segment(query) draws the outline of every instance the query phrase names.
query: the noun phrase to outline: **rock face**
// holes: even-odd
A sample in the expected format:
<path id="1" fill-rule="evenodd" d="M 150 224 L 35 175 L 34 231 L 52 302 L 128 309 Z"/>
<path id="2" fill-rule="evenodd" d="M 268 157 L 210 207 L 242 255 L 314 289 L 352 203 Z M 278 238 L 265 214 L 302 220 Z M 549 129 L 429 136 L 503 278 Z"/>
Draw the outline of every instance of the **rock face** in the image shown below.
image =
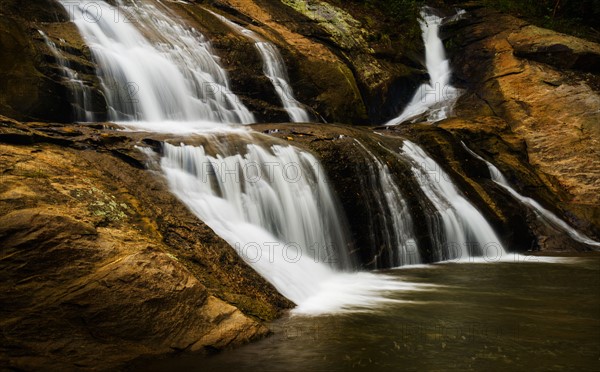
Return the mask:
<path id="1" fill-rule="evenodd" d="M 72 129 L 67 127 L 55 129 L 39 124 L 41 132 L 2 117 L 0 135 L 0 231 L 2 289 L 0 297 L 2 308 L 0 360 L 4 368 L 18 369 L 93 368 L 99 365 L 108 368 L 142 355 L 165 354 L 184 350 L 210 352 L 241 344 L 269 334 L 260 321 L 272 319 L 291 304 L 238 258 L 233 249 L 193 216 L 169 194 L 163 182 L 143 170 L 142 160 L 125 137 L 102 135 L 98 132 Z"/>
<path id="2" fill-rule="evenodd" d="M 405 29 L 418 27 L 415 22 L 408 25 L 395 25 L 393 31 L 387 23 L 395 23 L 388 21 L 385 14 L 374 7 L 363 6 L 352 1 L 339 4 L 317 0 L 283 0 L 284 4 L 303 16 L 294 18 L 302 20 L 296 26 L 303 35 L 324 40 L 329 47 L 352 71 L 362 94 L 362 99 L 367 111 L 369 123 L 377 123 L 384 122 L 397 115 L 399 110 L 408 102 L 412 91 L 425 76 L 419 69 L 419 58 L 422 54 L 421 38 L 410 34 L 410 42 L 401 43 L 406 37 Z M 392 35 L 394 41 L 389 35 L 393 32 L 399 32 Z"/>
<path id="3" fill-rule="evenodd" d="M 523 148 L 529 161 L 536 169 L 543 184 L 559 197 L 559 207 L 565 209 L 573 225 L 592 234 L 598 231 L 600 212 L 598 208 L 600 200 L 600 99 L 597 76 L 588 72 L 598 72 L 597 62 L 600 57 L 600 45 L 532 26 L 520 20 L 485 9 L 473 9 L 466 18 L 446 28 L 447 38 L 446 43 L 453 55 L 452 63 L 455 67 L 456 81 L 469 91 L 458 104 L 457 116 L 470 119 L 483 115 L 495 116 L 505 121 L 510 129 L 497 134 L 523 141 Z M 498 165 L 502 167 L 504 154 L 488 149 Z M 529 191 L 537 185 L 519 185 Z"/>
<path id="4" fill-rule="evenodd" d="M 542 62 L 561 69 L 571 69 L 585 72 L 600 73 L 600 45 L 584 40 L 531 25 L 528 25 L 510 34 L 507 39 L 514 51 L 514 56 L 522 58 Z"/>

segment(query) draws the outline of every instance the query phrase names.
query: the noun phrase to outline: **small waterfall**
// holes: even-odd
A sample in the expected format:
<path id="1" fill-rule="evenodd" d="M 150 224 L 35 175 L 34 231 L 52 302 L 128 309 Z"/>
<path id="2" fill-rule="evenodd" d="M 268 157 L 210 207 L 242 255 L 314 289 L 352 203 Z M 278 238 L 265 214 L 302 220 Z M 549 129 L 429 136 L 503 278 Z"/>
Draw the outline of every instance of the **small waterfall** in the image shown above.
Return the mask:
<path id="1" fill-rule="evenodd" d="M 563 220 L 550 211 L 546 209 L 534 199 L 522 195 L 515 190 L 509 183 L 505 177 L 498 168 L 474 152 L 466 146 L 466 144 L 462 143 L 463 147 L 472 155 L 486 164 L 490 173 L 491 179 L 497 184 L 501 186 L 506 190 L 517 200 L 530 208 L 544 221 L 548 224 L 555 227 L 569 235 L 574 240 L 591 246 L 600 247 L 600 243 L 588 237 L 574 229 Z"/>
<path id="2" fill-rule="evenodd" d="M 220 146 L 221 154 L 213 157 L 206 154 L 205 148 L 185 145 L 175 146 L 165 143 L 163 166 L 170 182 L 179 179 L 178 174 L 172 174 L 173 169 L 182 168 L 196 178 L 189 182 L 171 185 L 176 191 L 184 190 L 217 198 L 227 202 L 229 209 L 202 210 L 203 221 L 219 221 L 219 225 L 228 226 L 228 230 L 236 231 L 241 223 L 258 226 L 269 233 L 276 240 L 302 250 L 301 255 L 308 255 L 320 262 L 332 262 L 342 269 L 351 269 L 353 265 L 347 255 L 348 246 L 331 191 L 328 187 L 324 172 L 316 158 L 289 146 L 274 145 L 268 150 L 256 144 L 247 144 L 244 155 L 227 151 L 225 146 Z"/>
<path id="3" fill-rule="evenodd" d="M 94 116 L 92 110 L 91 112 L 92 105 L 91 101 L 92 93 L 90 89 L 82 80 L 76 71 L 72 69 L 69 62 L 66 58 L 63 53 L 53 41 L 42 31 L 38 30 L 39 33 L 43 38 L 46 44 L 54 56 L 59 67 L 62 75 L 66 81 L 70 89 L 72 96 L 71 102 L 73 107 L 74 119 L 77 121 L 94 121 Z"/>
<path id="4" fill-rule="evenodd" d="M 263 72 L 268 77 L 280 99 L 292 122 L 310 122 L 311 118 L 307 111 L 302 106 L 302 105 L 294 96 L 293 90 L 289 82 L 287 71 L 284 61 L 277 47 L 273 44 L 262 39 L 258 34 L 235 23 L 225 17 L 211 11 L 210 12 L 238 33 L 252 40 L 263 61 Z"/>
<path id="5" fill-rule="evenodd" d="M 443 19 L 431 13 L 431 9 L 426 7 L 421 12 L 420 22 L 425 49 L 427 71 L 431 80 L 418 88 L 411 101 L 400 115 L 386 123 L 386 125 L 397 125 L 409 120 L 415 120 L 424 119 L 430 122 L 436 122 L 447 118 L 453 106 L 460 94 L 459 90 L 450 85 L 451 71 L 449 62 L 446 58 L 444 46 L 439 35 L 439 28 Z M 464 12 L 459 11 L 457 16 L 461 16 Z"/>
<path id="6" fill-rule="evenodd" d="M 369 172 L 368 176 L 370 187 L 369 191 L 376 195 L 371 198 L 375 201 L 378 211 L 377 215 L 382 217 L 381 230 L 374 233 L 382 237 L 382 243 L 386 249 L 391 250 L 387 255 L 387 262 L 382 262 L 383 258 L 375 257 L 376 268 L 387 268 L 421 263 L 413 227 L 413 222 L 407 204 L 398 187 L 394 181 L 388 167 L 384 164 L 358 140 L 354 141 L 368 154 L 372 162 L 368 164 Z"/>
<path id="7" fill-rule="evenodd" d="M 217 145 L 218 155 L 208 155 L 205 146 L 173 145 L 165 143 L 160 164 L 172 192 L 194 213 L 230 244 L 246 262 L 276 287 L 278 291 L 298 305 L 296 312 L 307 314 L 342 311 L 373 306 L 376 302 L 387 301 L 382 293 L 389 290 L 408 289 L 406 285 L 382 275 L 345 272 L 354 266 L 348 247 L 344 226 L 339 218 L 340 214 L 320 163 L 311 155 L 289 146 L 273 145 L 267 148 L 254 144 L 246 144 L 244 156 L 235 150 L 228 151 L 226 145 L 213 136 L 207 138 L 211 146 Z"/>
<path id="8" fill-rule="evenodd" d="M 258 41 L 254 44 L 262 56 L 264 63 L 263 70 L 265 74 L 271 81 L 280 99 L 292 122 L 307 122 L 311 121 L 310 117 L 308 113 L 295 98 L 291 86 L 288 81 L 287 73 L 283 59 L 276 47 L 271 43 L 263 41 Z"/>
<path id="9" fill-rule="evenodd" d="M 403 144 L 402 151 L 412 165 L 412 170 L 421 189 L 436 209 L 436 214 L 431 217 L 428 225 L 438 255 L 437 260 L 459 260 L 473 256 L 482 256 L 489 261 L 497 261 L 507 254 L 492 228 L 478 210 L 461 195 L 449 177 L 434 160 L 429 157 L 422 149 L 406 139 Z"/>
<path id="10" fill-rule="evenodd" d="M 147 2 L 134 1 L 130 7 L 119 0 L 116 8 L 102 0 L 61 0 L 92 52 L 98 66 L 97 73 L 102 82 L 109 107 L 109 118 L 114 121 L 129 121 L 134 120 L 156 122 L 171 120 L 187 121 L 200 120 L 227 123 L 254 123 L 254 117 L 230 89 L 226 72 L 221 68 L 208 40 L 196 30 L 183 26 L 176 20 L 166 15 L 166 8 L 160 10 Z"/>

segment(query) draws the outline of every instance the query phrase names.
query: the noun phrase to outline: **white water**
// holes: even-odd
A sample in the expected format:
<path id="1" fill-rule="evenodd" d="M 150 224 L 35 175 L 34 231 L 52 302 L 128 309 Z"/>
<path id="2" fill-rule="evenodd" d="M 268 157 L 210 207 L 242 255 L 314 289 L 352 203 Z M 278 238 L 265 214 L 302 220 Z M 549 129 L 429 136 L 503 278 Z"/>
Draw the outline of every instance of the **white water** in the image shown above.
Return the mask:
<path id="1" fill-rule="evenodd" d="M 43 38 L 46 44 L 55 57 L 57 63 L 61 70 L 61 73 L 65 79 L 71 91 L 74 116 L 76 121 L 94 121 L 94 116 L 91 110 L 91 89 L 87 85 L 86 86 L 76 71 L 72 69 L 68 61 L 62 52 L 52 40 L 42 31 L 38 30 L 39 33 Z"/>
<path id="2" fill-rule="evenodd" d="M 413 227 L 413 222 L 407 204 L 398 187 L 394 181 L 388 167 L 384 164 L 370 151 L 359 141 L 355 140 L 358 145 L 368 154 L 372 161 L 369 165 L 369 177 L 374 189 L 371 191 L 377 194 L 371 198 L 378 204 L 379 214 L 383 220 L 382 231 L 375 232 L 383 236 L 383 242 L 387 248 L 397 250 L 390 257 L 390 262 L 382 262 L 376 256 L 377 267 L 387 268 L 408 265 L 412 265 L 421 263 L 420 257 Z"/>
<path id="3" fill-rule="evenodd" d="M 439 261 L 449 260 L 460 261 L 468 261 L 469 256 L 481 256 L 490 261 L 496 261 L 506 256 L 506 252 L 492 228 L 478 210 L 461 195 L 448 176 L 435 161 L 428 156 L 422 149 L 412 142 L 405 140 L 402 149 L 405 156 L 411 161 L 413 173 L 421 189 L 436 209 L 436 215 L 432 216 L 430 232 L 435 242 Z"/>
<path id="4" fill-rule="evenodd" d="M 308 314 L 351 311 L 368 308 L 385 301 L 387 291 L 408 290 L 419 286 L 400 282 L 384 275 L 343 271 L 353 267 L 345 231 L 322 168 L 314 157 L 292 147 L 275 145 L 266 148 L 253 144 L 247 145 L 242 154 L 218 143 L 218 137 L 209 137 L 212 147 L 217 147 L 216 154 L 208 155 L 204 147 L 165 144 L 160 166 L 172 191 L 194 213 L 235 248 L 238 254 L 282 293 L 298 305 L 294 312 Z M 188 133 L 184 120 L 189 122 L 189 134 L 219 129 L 218 123 L 248 123 L 254 120 L 251 114 L 229 90 L 227 77 L 211 50 L 208 41 L 199 33 L 183 26 L 146 2 L 134 2 L 135 6 L 120 6 L 119 11 L 102 1 L 79 1 L 75 7 L 71 1 L 63 1 L 91 49 L 99 66 L 98 73 L 103 82 L 113 120 L 137 120 L 130 128 L 167 132 Z M 470 239 L 502 248 L 484 219 L 450 184 L 439 188 L 429 182 L 421 187 L 436 206 L 444 223 L 444 242 L 459 242 L 466 249 Z M 378 164 L 378 176 L 386 191 L 385 201 L 398 211 L 395 216 L 402 215 L 401 197 L 384 166 Z M 115 21 L 114 16 L 127 10 L 129 24 L 126 20 Z M 453 259 L 459 256 L 448 250 L 440 259 Z M 412 152 L 420 159 L 429 159 L 417 149 Z M 102 10 L 102 16 L 92 12 L 97 9 Z M 401 238 L 407 245 L 410 238 Z M 473 226 L 467 225 L 466 220 L 472 221 Z"/>
<path id="5" fill-rule="evenodd" d="M 298 305 L 294 312 L 305 314 L 367 310 L 379 303 L 388 301 L 386 291 L 411 289 L 419 286 L 400 282 L 384 275 L 348 272 L 354 266 L 346 238 L 346 232 L 321 166 L 312 155 L 287 146 L 273 146 L 266 148 L 250 143 L 241 152 L 218 141 L 227 134 L 236 144 L 241 140 L 252 140 L 249 133 L 238 127 L 224 126 L 219 123 L 249 123 L 254 118 L 228 89 L 226 76 L 202 35 L 181 25 L 146 2 L 133 2 L 134 6 L 114 8 L 102 1 L 63 1 L 64 5 L 75 21 L 98 62 L 98 74 L 104 84 L 113 119 L 133 130 L 202 135 L 216 154 L 212 156 L 207 154 L 204 147 L 164 145 L 164 153 L 160 165 L 172 191 L 194 213 L 237 250 L 238 254 L 282 293 Z M 114 21 L 115 12 L 128 16 L 119 22 Z M 205 82 L 215 89 L 202 91 Z M 92 12 L 100 9 L 102 16 Z M 124 92 L 122 86 L 132 89 Z"/>
<path id="6" fill-rule="evenodd" d="M 600 247 L 600 242 L 595 241 L 574 229 L 553 213 L 545 208 L 535 200 L 529 197 L 524 196 L 519 193 L 511 186 L 506 178 L 497 167 L 480 156 L 468 148 L 466 144 L 462 143 L 463 147 L 472 155 L 486 164 L 490 173 L 492 180 L 506 190 L 516 199 L 536 212 L 536 215 L 551 225 L 561 230 L 567 234 L 573 239 L 577 241 L 591 246 Z"/>
<path id="7" fill-rule="evenodd" d="M 267 149 L 254 144 L 247 145 L 245 154 L 229 154 L 225 144 L 218 145 L 220 155 L 210 156 L 202 146 L 176 146 L 165 143 L 161 167 L 174 194 L 219 235 L 235 248 L 239 255 L 283 294 L 297 304 L 296 313 L 309 314 L 363 310 L 387 300 L 384 295 L 387 290 L 406 289 L 412 285 L 395 281 L 382 274 L 342 272 L 353 267 L 345 231 L 322 168 L 315 157 L 292 147 L 275 145 Z M 211 147 L 218 141 L 215 136 L 210 139 Z"/>
<path id="8" fill-rule="evenodd" d="M 97 73 L 103 84 L 103 89 L 110 107 L 109 116 L 111 120 L 129 121 L 136 120 L 158 122 L 169 120 L 189 121 L 198 120 L 226 123 L 254 123 L 254 117 L 229 88 L 227 74 L 212 51 L 209 41 L 200 33 L 179 23 L 176 19 L 168 16 L 165 8 L 158 9 L 148 2 L 133 2 L 130 7 L 117 0 L 118 8 L 99 0 L 61 0 L 92 52 L 98 67 Z"/>
<path id="9" fill-rule="evenodd" d="M 443 19 L 435 15 L 428 13 L 428 8 L 424 8 L 421 12 L 421 17 L 420 22 L 425 49 L 427 71 L 430 77 L 430 81 L 420 86 L 407 106 L 399 116 L 387 122 L 386 125 L 396 125 L 411 120 L 415 120 L 424 119 L 430 122 L 436 122 L 447 118 L 460 94 L 459 90 L 450 85 L 451 71 L 449 62 L 446 58 L 444 46 L 439 35 L 439 28 Z"/>
<path id="10" fill-rule="evenodd" d="M 235 31 L 244 36 L 252 40 L 263 61 L 263 73 L 268 77 L 272 84 L 292 122 L 310 122 L 311 118 L 307 111 L 303 108 L 301 103 L 295 97 L 292 88 L 290 84 L 285 63 L 277 47 L 273 44 L 261 38 L 258 34 L 235 23 L 223 16 L 210 11 L 210 12 Z"/>

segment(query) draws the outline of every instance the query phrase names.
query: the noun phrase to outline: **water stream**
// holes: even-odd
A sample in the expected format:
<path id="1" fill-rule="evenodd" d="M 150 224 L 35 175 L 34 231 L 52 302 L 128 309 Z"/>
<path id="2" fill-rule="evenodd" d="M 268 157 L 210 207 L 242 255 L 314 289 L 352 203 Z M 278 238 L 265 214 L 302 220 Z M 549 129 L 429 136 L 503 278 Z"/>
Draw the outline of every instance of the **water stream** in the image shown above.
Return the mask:
<path id="1" fill-rule="evenodd" d="M 218 57 L 213 52 L 208 39 L 199 32 L 180 23 L 159 3 L 134 1 L 131 6 L 117 0 L 117 8 L 101 0 L 60 1 L 70 15 L 93 54 L 97 69 L 109 107 L 109 118 L 114 121 L 144 121 L 153 122 L 202 120 L 223 123 L 250 123 L 255 121 L 253 115 L 230 89 L 226 71 L 220 66 Z"/>
<path id="2" fill-rule="evenodd" d="M 277 47 L 272 43 L 265 40 L 254 32 L 235 23 L 221 15 L 210 12 L 238 33 L 252 40 L 263 61 L 263 72 L 270 80 L 284 108 L 288 114 L 292 122 L 310 122 L 311 118 L 307 111 L 303 108 L 301 103 L 295 98 L 292 87 L 290 85 L 286 66 L 282 56 Z"/>
<path id="3" fill-rule="evenodd" d="M 382 223 L 378 227 L 380 231 L 372 232 L 377 236 L 381 236 L 381 243 L 388 251 L 386 263 L 383 259 L 376 255 L 374 259 L 376 263 L 375 268 L 387 268 L 408 265 L 413 265 L 421 263 L 421 259 L 414 231 L 412 218 L 406 202 L 391 174 L 387 165 L 380 160 L 357 139 L 356 144 L 368 155 L 368 178 L 370 188 L 367 192 L 373 193 L 377 211 L 376 215 L 382 219 Z M 374 240 L 379 243 L 379 238 Z"/>
<path id="4" fill-rule="evenodd" d="M 566 222 L 550 211 L 542 206 L 540 203 L 533 199 L 525 196 L 517 192 L 510 184 L 506 178 L 498 168 L 471 150 L 462 142 L 463 147 L 472 155 L 486 164 L 489 170 L 491 179 L 496 183 L 504 188 L 512 196 L 520 202 L 535 211 L 537 216 L 547 223 L 555 227 L 569 235 L 574 240 L 588 245 L 594 247 L 600 247 L 600 243 L 588 237 L 570 226 Z"/>
<path id="5" fill-rule="evenodd" d="M 397 125 L 407 121 L 425 120 L 431 122 L 435 122 L 447 118 L 461 92 L 450 84 L 451 72 L 449 61 L 446 57 L 443 43 L 439 35 L 439 29 L 444 19 L 432 13 L 432 9 L 425 7 L 421 12 L 421 18 L 419 22 L 421 26 L 423 40 L 425 47 L 426 66 L 429 77 L 429 82 L 422 84 L 417 90 L 409 103 L 399 116 L 387 122 L 386 125 Z M 458 15 L 463 14 L 459 11 Z"/>
<path id="6" fill-rule="evenodd" d="M 454 260 L 461 261 L 473 256 L 483 256 L 492 261 L 502 259 L 507 253 L 492 228 L 481 213 L 464 197 L 454 184 L 449 176 L 428 154 L 415 144 L 405 139 L 402 149 L 403 154 L 412 164 L 412 171 L 421 189 L 434 206 L 437 214 L 429 216 L 429 230 L 435 244 L 437 261 Z"/>
<path id="7" fill-rule="evenodd" d="M 73 107 L 74 119 L 77 121 L 94 121 L 94 116 L 92 109 L 91 97 L 92 95 L 90 87 L 86 85 L 75 70 L 71 68 L 70 63 L 55 43 L 42 31 L 38 30 L 39 33 L 43 38 L 46 44 L 54 56 L 57 64 L 70 89 L 72 95 L 71 100 Z"/>

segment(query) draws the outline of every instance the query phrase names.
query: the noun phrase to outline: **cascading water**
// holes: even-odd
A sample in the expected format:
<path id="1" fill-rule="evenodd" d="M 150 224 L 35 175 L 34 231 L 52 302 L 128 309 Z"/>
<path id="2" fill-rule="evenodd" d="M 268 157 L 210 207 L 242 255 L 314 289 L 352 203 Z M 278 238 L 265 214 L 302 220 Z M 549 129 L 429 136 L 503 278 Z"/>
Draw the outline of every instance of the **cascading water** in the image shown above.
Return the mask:
<path id="1" fill-rule="evenodd" d="M 285 109 L 288 113 L 292 122 L 307 122 L 311 121 L 307 111 L 301 107 L 299 102 L 295 99 L 292 88 L 288 81 L 287 73 L 283 59 L 274 45 L 270 43 L 262 41 L 256 41 L 255 46 L 259 51 L 264 61 L 263 70 L 272 83 Z"/>
<path id="2" fill-rule="evenodd" d="M 426 7 L 421 12 L 421 19 L 419 21 L 422 31 L 422 36 L 425 47 L 426 63 L 427 71 L 430 77 L 430 81 L 420 86 L 407 106 L 399 116 L 386 123 L 386 125 L 396 125 L 411 120 L 423 119 L 433 123 L 447 118 L 453 106 L 460 94 L 459 90 L 450 85 L 451 73 L 449 61 L 446 59 L 444 46 L 439 35 L 439 28 L 443 19 L 431 13 L 431 9 Z M 458 16 L 464 13 L 459 11 Z"/>
<path id="3" fill-rule="evenodd" d="M 382 243 L 385 248 L 392 251 L 387 254 L 387 262 L 382 262 L 383 258 L 375 257 L 376 267 L 385 268 L 417 264 L 421 263 L 420 257 L 413 227 L 413 222 L 407 205 L 387 166 L 383 163 L 359 141 L 355 140 L 358 145 L 366 152 L 372 161 L 368 164 L 369 170 L 368 178 L 370 182 L 370 191 L 375 194 L 374 200 L 378 211 L 377 215 L 383 219 L 380 230 L 376 234 L 382 236 Z"/>
<path id="4" fill-rule="evenodd" d="M 117 9 L 102 1 L 82 1 L 77 3 L 63 2 L 90 47 L 98 64 L 98 74 L 104 85 L 113 120 L 141 120 L 127 123 L 129 127 L 160 132 L 200 133 L 192 122 L 209 121 L 209 128 L 221 134 L 199 136 L 208 141 L 202 146 L 164 144 L 160 165 L 172 192 L 200 218 L 234 247 L 243 259 L 268 280 L 284 295 L 297 304 L 296 312 L 308 314 L 362 309 L 387 300 L 385 291 L 415 289 L 415 284 L 405 284 L 381 274 L 347 272 L 355 267 L 349 249 L 343 222 L 319 162 L 311 155 L 291 147 L 277 144 L 260 145 L 250 133 L 216 123 L 250 123 L 254 117 L 229 90 L 227 76 L 212 53 L 208 41 L 196 31 L 180 25 L 148 2 L 137 2 Z M 436 234 L 440 260 L 456 259 L 460 256 L 490 254 L 491 247 L 504 252 L 493 231 L 479 212 L 460 195 L 444 173 L 438 185 L 424 167 L 440 169 L 420 148 L 406 140 L 403 149 L 423 190 L 437 209 L 439 226 L 431 229 Z M 373 164 L 369 177 L 381 187 L 380 208 L 385 211 L 385 244 L 396 251 L 391 266 L 420 263 L 408 208 L 386 166 L 359 143 L 368 154 Z M 274 52 L 254 34 L 245 34 L 254 39 L 265 61 L 265 73 L 269 75 L 283 100 L 287 84 L 282 63 Z M 227 131 L 234 142 L 247 141 L 241 153 L 219 141 Z M 126 12 L 128 21 L 116 22 L 111 16 Z M 122 92 L 131 82 L 130 91 Z M 213 151 L 206 151 L 208 143 Z"/>
<path id="5" fill-rule="evenodd" d="M 138 121 L 161 122 L 172 120 L 187 121 L 201 120 L 225 123 L 254 123 L 254 117 L 235 95 L 230 91 L 226 71 L 219 66 L 218 59 L 213 53 L 209 42 L 203 35 L 192 29 L 179 24 L 165 14 L 166 9 L 160 9 L 146 2 L 135 2 L 130 7 L 118 0 L 118 6 L 114 7 L 101 0 L 61 0 L 92 52 L 98 67 L 97 73 L 102 82 L 109 107 L 109 118 L 114 121 Z"/>
<path id="6" fill-rule="evenodd" d="M 172 145 L 165 142 L 161 166 L 173 193 L 181 200 L 200 218 L 237 250 L 238 254 L 282 293 L 298 305 L 294 312 L 308 314 L 342 311 L 373 306 L 378 302 L 387 301 L 382 293 L 389 290 L 410 289 L 415 287 L 392 280 L 385 276 L 368 273 L 343 273 L 332 266 L 347 270 L 353 267 L 343 226 L 331 192 L 319 162 L 311 155 L 289 146 L 274 145 L 267 149 L 255 144 L 247 144 L 245 155 L 228 152 L 225 144 L 217 146 L 221 154 L 209 156 L 203 146 Z M 214 137 L 208 137 L 212 147 L 218 140 Z"/>
<path id="7" fill-rule="evenodd" d="M 72 69 L 68 61 L 62 52 L 54 42 L 42 31 L 38 30 L 39 33 L 43 38 L 46 44 L 54 56 L 59 67 L 62 75 L 65 79 L 71 91 L 74 117 L 76 121 L 94 121 L 94 116 L 91 107 L 92 107 L 91 98 L 92 94 L 90 88 L 86 85 L 84 83 L 76 71 Z"/>
<path id="8" fill-rule="evenodd" d="M 466 144 L 462 143 L 463 147 L 472 155 L 486 164 L 490 173 L 491 179 L 497 184 L 501 186 L 511 194 L 516 199 L 533 210 L 543 221 L 563 231 L 576 241 L 595 247 L 600 247 L 600 242 L 595 241 L 574 229 L 563 220 L 550 211 L 546 209 L 534 199 L 522 195 L 515 190 L 509 183 L 506 178 L 497 167 L 480 156 L 466 146 Z"/>
<path id="9" fill-rule="evenodd" d="M 258 226 L 266 230 L 278 241 L 305 249 L 300 255 L 309 255 L 319 262 L 332 262 L 336 260 L 341 269 L 349 269 L 353 266 L 347 254 L 348 247 L 331 192 L 327 186 L 323 170 L 317 160 L 310 154 L 296 150 L 292 147 L 272 146 L 271 152 L 255 144 L 247 145 L 245 156 L 238 154 L 221 154 L 216 157 L 207 156 L 203 147 L 187 146 L 176 146 L 165 144 L 164 170 L 168 173 L 175 167 L 183 166 L 184 170 L 191 171 L 200 181 L 193 184 L 173 185 L 178 191 L 182 185 L 184 189 L 224 199 L 234 210 L 201 213 L 205 221 L 220 220 L 220 224 L 232 227 L 230 231 L 239 224 L 246 223 Z M 168 180 L 176 180 L 178 176 L 173 174 Z"/>
<path id="10" fill-rule="evenodd" d="M 310 122 L 311 119 L 308 113 L 296 99 L 289 81 L 285 63 L 279 51 L 275 45 L 262 39 L 259 35 L 250 30 L 245 28 L 218 14 L 210 12 L 234 30 L 244 36 L 252 40 L 263 61 L 263 72 L 268 77 L 272 84 L 292 122 Z"/>
<path id="11" fill-rule="evenodd" d="M 204 134 L 217 149 L 215 157 L 208 155 L 204 147 L 165 145 L 161 168 L 167 179 L 171 190 L 192 211 L 235 248 L 242 258 L 276 287 L 280 292 L 298 305 L 294 312 L 309 314 L 366 309 L 379 302 L 389 301 L 385 296 L 386 291 L 415 289 L 416 285 L 403 283 L 380 274 L 340 271 L 353 269 L 342 222 L 323 171 L 315 158 L 292 147 L 273 145 L 267 148 L 250 142 L 246 147 L 244 156 L 224 145 L 215 146 L 217 136 Z M 254 121 L 252 115 L 228 89 L 227 77 L 203 36 L 179 24 L 146 2 L 134 2 L 132 6 L 113 7 L 102 1 L 62 2 L 77 25 L 98 63 L 98 74 L 104 84 L 113 120 L 142 120 L 122 123 L 131 128 L 161 132 L 195 134 L 208 130 L 223 135 L 230 134 L 233 142 L 249 138 L 248 132 L 216 123 L 246 123 Z M 123 93 L 119 88 L 131 83 L 136 92 Z M 112 18 L 117 14 L 126 14 L 127 18 L 117 22 Z M 197 121 L 211 121 L 198 126 Z M 212 88 L 205 92 L 204 84 Z"/>
<path id="12" fill-rule="evenodd" d="M 507 254 L 492 228 L 478 210 L 461 195 L 448 176 L 435 161 L 428 156 L 420 147 L 405 139 L 402 149 L 403 154 L 412 163 L 412 171 L 421 189 L 436 209 L 436 215 L 432 216 L 428 224 L 437 253 L 437 261 L 454 260 L 458 261 L 473 256 L 484 256 L 485 260 L 494 261 L 500 260 Z"/>

